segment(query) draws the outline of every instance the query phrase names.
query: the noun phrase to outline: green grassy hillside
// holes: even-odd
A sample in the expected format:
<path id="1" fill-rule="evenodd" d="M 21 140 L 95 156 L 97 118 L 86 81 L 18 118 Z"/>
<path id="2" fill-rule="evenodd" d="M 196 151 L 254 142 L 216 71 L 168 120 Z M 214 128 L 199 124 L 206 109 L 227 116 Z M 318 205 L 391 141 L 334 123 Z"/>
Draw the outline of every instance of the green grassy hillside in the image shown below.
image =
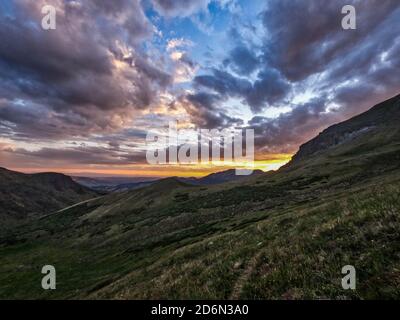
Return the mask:
<path id="1" fill-rule="evenodd" d="M 346 131 L 340 125 L 321 134 L 312 148 L 304 147 L 294 161 L 277 172 L 258 175 L 243 181 L 213 186 L 191 186 L 172 178 L 160 181 L 151 186 L 136 190 L 109 195 L 80 204 L 2 232 L 0 238 L 0 298 L 20 298 L 141 299 L 145 298 L 192 299 L 204 298 L 209 299 L 293 299 L 400 298 L 400 140 L 399 115 L 400 101 L 399 96 L 374 108 L 380 114 L 393 113 L 390 122 L 384 117 L 374 118 L 374 125 L 358 117 L 345 123 Z M 55 265 L 57 272 L 57 290 L 49 292 L 40 289 L 41 267 L 46 264 Z M 357 290 L 344 291 L 341 286 L 341 267 L 349 264 L 355 266 L 357 271 Z"/>

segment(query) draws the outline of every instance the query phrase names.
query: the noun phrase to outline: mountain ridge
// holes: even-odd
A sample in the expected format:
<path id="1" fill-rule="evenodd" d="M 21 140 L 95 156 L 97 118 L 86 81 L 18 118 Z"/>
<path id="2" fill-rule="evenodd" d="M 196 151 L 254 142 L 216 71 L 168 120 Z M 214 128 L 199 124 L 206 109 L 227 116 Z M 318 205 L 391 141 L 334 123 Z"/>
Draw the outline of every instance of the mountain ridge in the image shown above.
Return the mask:
<path id="1" fill-rule="evenodd" d="M 29 215 L 38 214 L 46 214 L 81 201 L 95 197 L 97 194 L 91 190 L 74 182 L 71 177 L 60 173 L 48 172 L 29 174 L 22 173 L 6 169 L 7 168 L 0 168 L 0 207 L 2 208 L 1 219 L 18 219 L 25 218 Z"/>
<path id="2" fill-rule="evenodd" d="M 400 95 L 397 95 L 389 99 L 376 105 L 365 112 L 357 115 L 345 121 L 333 125 L 322 131 L 319 135 L 300 146 L 299 151 L 293 156 L 292 161 L 288 165 L 298 162 L 318 152 L 328 149 L 341 143 L 347 139 L 351 139 L 356 137 L 361 134 L 375 130 L 384 123 L 387 126 L 398 126 L 400 118 Z"/>
<path id="3" fill-rule="evenodd" d="M 107 179 L 101 178 L 72 177 L 72 179 L 82 185 L 99 192 L 104 192 L 108 193 L 113 192 L 120 192 L 132 190 L 149 186 L 158 182 L 169 178 L 173 178 L 190 185 L 200 185 L 204 186 L 224 183 L 242 180 L 253 176 L 262 174 L 265 172 L 255 169 L 252 174 L 248 176 L 236 175 L 235 169 L 229 169 L 218 172 L 212 173 L 200 178 L 194 177 L 177 177 L 179 176 L 163 178 L 142 178 L 138 177 L 128 178 L 124 178 L 112 177 Z M 125 181 L 122 184 L 121 181 Z"/>

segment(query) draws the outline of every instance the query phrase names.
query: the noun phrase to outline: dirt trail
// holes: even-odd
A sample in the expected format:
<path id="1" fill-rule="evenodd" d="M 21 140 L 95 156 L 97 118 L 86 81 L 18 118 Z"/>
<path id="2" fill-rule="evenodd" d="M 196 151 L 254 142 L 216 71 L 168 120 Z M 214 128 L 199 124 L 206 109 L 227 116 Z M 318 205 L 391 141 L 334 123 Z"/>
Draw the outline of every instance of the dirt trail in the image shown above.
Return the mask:
<path id="1" fill-rule="evenodd" d="M 249 279 L 253 272 L 262 254 L 262 251 L 260 251 L 252 257 L 248 262 L 245 269 L 238 279 L 237 279 L 231 294 L 229 298 L 231 300 L 236 300 L 240 298 L 240 295 L 244 286 Z"/>
<path id="2" fill-rule="evenodd" d="M 43 219 L 56 214 L 61 213 L 67 210 L 72 208 L 83 204 L 92 201 L 96 200 L 103 197 L 104 196 L 101 196 L 97 197 L 86 200 L 80 202 L 64 208 L 54 212 L 52 212 L 48 214 L 44 215 L 39 218 L 39 220 L 43 220 Z"/>

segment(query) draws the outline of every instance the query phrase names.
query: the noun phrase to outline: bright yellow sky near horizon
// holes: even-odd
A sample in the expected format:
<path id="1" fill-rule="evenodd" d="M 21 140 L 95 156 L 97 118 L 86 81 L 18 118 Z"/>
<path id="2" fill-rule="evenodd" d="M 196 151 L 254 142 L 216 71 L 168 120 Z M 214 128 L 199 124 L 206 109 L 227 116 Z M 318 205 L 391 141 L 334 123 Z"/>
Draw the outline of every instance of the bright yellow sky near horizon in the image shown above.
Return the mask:
<path id="1" fill-rule="evenodd" d="M 210 164 L 172 164 L 160 165 L 138 164 L 123 166 L 94 166 L 72 167 L 48 167 L 44 166 L 40 168 L 27 168 L 21 167 L 7 168 L 13 170 L 27 173 L 50 172 L 57 172 L 75 176 L 89 176 L 96 177 L 106 176 L 137 177 L 169 177 L 173 176 L 188 177 L 201 177 L 213 173 L 235 168 L 242 169 L 249 169 L 266 171 L 276 170 L 290 161 L 292 154 L 275 155 L 272 159 L 264 160 L 254 160 L 254 166 L 248 163 L 226 163 L 222 162 Z"/>

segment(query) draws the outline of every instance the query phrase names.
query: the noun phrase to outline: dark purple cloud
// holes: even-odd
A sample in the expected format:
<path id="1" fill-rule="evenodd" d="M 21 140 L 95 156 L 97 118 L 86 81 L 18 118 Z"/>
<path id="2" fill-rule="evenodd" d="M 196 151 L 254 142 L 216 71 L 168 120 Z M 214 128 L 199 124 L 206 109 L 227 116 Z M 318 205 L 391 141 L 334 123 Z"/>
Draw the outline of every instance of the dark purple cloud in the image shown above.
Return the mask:
<path id="1" fill-rule="evenodd" d="M 44 1 L 18 1 L 14 3 L 15 9 L 13 15 L 0 14 L 0 94 L 7 102 L 7 106 L 0 111 L 1 131 L 3 135 L 9 127 L 9 135 L 56 138 L 80 135 L 118 129 L 122 120 L 129 120 L 139 110 L 146 108 L 157 99 L 158 92 L 172 83 L 172 77 L 145 54 L 140 47 L 142 41 L 152 36 L 153 28 L 144 14 L 139 0 L 98 1 L 90 0 L 53 2 L 57 7 L 57 30 L 45 31 L 40 26 L 42 15 L 40 11 Z M 26 117 L 31 117 L 32 121 L 26 121 Z"/>
<path id="2" fill-rule="evenodd" d="M 255 145 L 264 152 L 277 153 L 292 153 L 296 151 L 299 145 L 313 137 L 325 128 L 327 123 L 337 120 L 337 113 L 326 113 L 327 101 L 323 98 L 318 98 L 304 104 L 294 106 L 291 112 L 282 114 L 278 117 L 273 119 L 260 116 L 254 117 L 249 123 L 249 127 L 255 129 Z"/>
<path id="3" fill-rule="evenodd" d="M 289 93 L 291 88 L 288 82 L 281 75 L 278 70 L 267 67 L 263 70 L 259 72 L 258 78 L 254 83 L 251 90 L 247 94 L 245 98 L 247 102 L 255 112 L 260 111 L 267 105 L 274 105 L 275 103 L 283 101 Z"/>
<path id="4" fill-rule="evenodd" d="M 296 81 L 303 79 L 312 74 L 326 70 L 332 62 L 345 59 L 352 51 L 357 50 L 367 41 L 373 41 L 377 47 L 377 51 L 384 49 L 385 44 L 381 45 L 381 39 L 375 38 L 371 39 L 372 33 L 384 27 L 384 23 L 400 6 L 399 2 L 395 0 L 381 1 L 372 0 L 360 1 L 343 0 L 324 2 L 316 0 L 303 1 L 299 0 L 270 1 L 263 15 L 263 23 L 269 35 L 265 42 L 265 55 L 264 60 L 269 62 L 274 67 L 280 70 L 289 80 Z M 344 15 L 340 13 L 342 6 L 351 4 L 355 6 L 357 15 L 357 30 L 342 30 L 341 21 Z M 391 29 L 386 28 L 386 32 L 396 35 L 392 25 Z"/>
<path id="5" fill-rule="evenodd" d="M 260 63 L 259 59 L 253 50 L 244 45 L 240 45 L 231 50 L 228 58 L 225 60 L 225 64 L 230 66 L 234 71 L 241 75 L 249 75 L 254 72 Z"/>
<path id="6" fill-rule="evenodd" d="M 271 105 L 285 98 L 290 89 L 289 85 L 282 77 L 276 69 L 266 69 L 258 72 L 257 80 L 252 83 L 247 79 L 237 77 L 226 71 L 213 69 L 212 74 L 199 76 L 195 77 L 194 81 L 195 85 L 207 88 L 220 94 L 226 97 L 233 97 L 242 98 L 245 104 L 248 104 L 254 112 L 258 112 L 268 105 Z"/>
<path id="7" fill-rule="evenodd" d="M 31 151 L 21 148 L 13 149 L 9 148 L 0 151 L 4 154 L 8 154 L 17 159 L 25 159 L 26 162 L 35 163 L 39 163 L 45 161 L 51 161 L 53 165 L 77 164 L 80 165 L 128 165 L 142 163 L 146 163 L 146 157 L 144 152 L 132 152 L 132 150 L 123 150 L 112 145 L 105 147 L 96 147 L 80 146 L 72 148 L 65 148 L 59 149 L 46 147 L 35 151 Z"/>
<path id="8" fill-rule="evenodd" d="M 218 109 L 218 104 L 223 102 L 223 98 L 219 95 L 205 92 L 199 92 L 195 94 L 188 95 L 182 99 L 182 103 L 186 111 L 189 115 L 193 123 L 197 126 L 201 128 L 213 129 L 214 128 L 221 128 L 233 126 L 238 125 L 243 125 L 243 120 L 228 116 L 223 110 Z"/>
<path id="9" fill-rule="evenodd" d="M 224 96 L 242 96 L 247 94 L 251 89 L 251 82 L 247 80 L 242 78 L 238 78 L 229 73 L 228 72 L 216 69 L 213 69 L 211 75 L 201 75 L 194 78 L 194 84 L 200 87 L 204 87 L 213 90 L 218 93 Z"/>

